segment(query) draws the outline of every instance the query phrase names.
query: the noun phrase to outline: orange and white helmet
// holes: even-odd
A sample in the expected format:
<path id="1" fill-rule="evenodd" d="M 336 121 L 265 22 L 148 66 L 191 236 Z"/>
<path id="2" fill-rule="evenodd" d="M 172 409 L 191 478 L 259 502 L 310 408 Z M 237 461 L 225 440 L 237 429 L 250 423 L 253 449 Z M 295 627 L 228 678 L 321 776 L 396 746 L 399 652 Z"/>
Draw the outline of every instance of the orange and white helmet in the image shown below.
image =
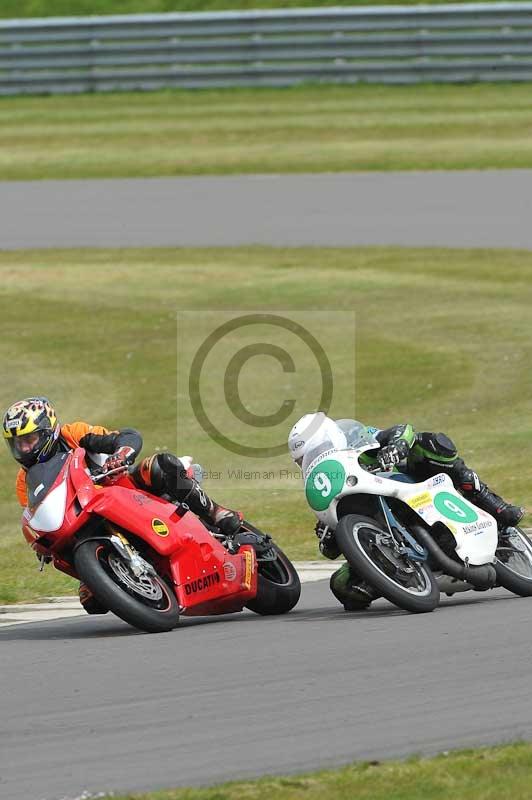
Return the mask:
<path id="1" fill-rule="evenodd" d="M 3 436 L 15 460 L 27 469 L 39 462 L 47 461 L 56 452 L 56 445 L 60 432 L 60 428 L 55 411 L 46 397 L 30 397 L 15 403 L 8 408 L 3 419 Z"/>
<path id="2" fill-rule="evenodd" d="M 292 428 L 288 437 L 288 445 L 289 451 L 295 463 L 301 466 L 305 455 L 325 441 L 330 441 L 332 447 L 341 449 L 346 447 L 346 437 L 335 421 L 322 412 L 307 414 L 300 418 Z"/>

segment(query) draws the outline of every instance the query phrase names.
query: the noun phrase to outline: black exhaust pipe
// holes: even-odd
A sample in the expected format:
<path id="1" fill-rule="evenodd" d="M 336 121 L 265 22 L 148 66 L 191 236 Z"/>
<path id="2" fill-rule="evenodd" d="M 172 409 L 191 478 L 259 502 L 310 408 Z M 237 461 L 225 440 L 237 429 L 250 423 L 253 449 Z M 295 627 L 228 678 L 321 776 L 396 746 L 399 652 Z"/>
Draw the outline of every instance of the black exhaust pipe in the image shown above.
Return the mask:
<path id="1" fill-rule="evenodd" d="M 445 573 L 470 584 L 476 588 L 482 590 L 492 589 L 496 584 L 497 577 L 495 568 L 493 564 L 488 564 L 479 566 L 467 565 L 456 561 L 447 556 L 426 530 L 420 525 L 411 524 L 409 528 L 422 545 L 423 544 Z"/>

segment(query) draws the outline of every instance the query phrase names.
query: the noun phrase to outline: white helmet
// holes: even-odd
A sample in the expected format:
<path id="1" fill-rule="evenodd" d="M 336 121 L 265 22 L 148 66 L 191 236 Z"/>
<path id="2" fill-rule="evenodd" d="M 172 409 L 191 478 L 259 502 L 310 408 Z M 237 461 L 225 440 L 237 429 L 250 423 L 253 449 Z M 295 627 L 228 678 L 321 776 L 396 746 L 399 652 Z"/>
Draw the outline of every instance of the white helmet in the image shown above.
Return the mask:
<path id="1" fill-rule="evenodd" d="M 307 414 L 300 418 L 292 428 L 288 437 L 288 445 L 291 456 L 295 463 L 301 466 L 303 458 L 306 454 L 326 440 L 331 441 L 331 447 L 342 449 L 346 447 L 346 439 L 343 432 L 334 421 L 323 412 Z"/>

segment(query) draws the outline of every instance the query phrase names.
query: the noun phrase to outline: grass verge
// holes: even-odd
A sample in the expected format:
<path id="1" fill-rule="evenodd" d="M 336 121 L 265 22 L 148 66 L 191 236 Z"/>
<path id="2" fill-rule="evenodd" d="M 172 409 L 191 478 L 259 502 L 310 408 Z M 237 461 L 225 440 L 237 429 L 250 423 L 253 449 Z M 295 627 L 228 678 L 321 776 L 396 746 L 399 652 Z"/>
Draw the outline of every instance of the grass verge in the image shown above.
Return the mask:
<path id="1" fill-rule="evenodd" d="M 221 324 L 224 312 L 264 311 L 300 314 L 294 318 L 318 336 L 333 367 L 332 416 L 354 416 L 381 427 L 410 420 L 420 430 L 443 430 L 454 438 L 464 459 L 493 487 L 513 501 L 532 504 L 529 471 L 532 430 L 532 320 L 532 252 L 382 248 L 339 249 L 279 249 L 260 247 L 224 249 L 67 250 L 0 253 L 0 352 L 6 376 L 0 388 L 0 408 L 32 392 L 50 395 L 63 422 L 81 419 L 114 427 L 134 425 L 145 434 L 145 455 L 157 448 L 192 454 L 211 471 L 204 488 L 218 500 L 242 509 L 258 526 L 270 530 L 293 558 L 316 557 L 313 521 L 287 455 L 258 459 L 228 452 L 202 430 L 191 411 L 188 390 L 188 371 L 191 359 L 212 328 L 211 309 Z M 285 371 L 270 354 L 254 355 L 241 368 L 239 390 L 244 406 L 257 415 L 274 414 L 286 398 L 295 399 L 294 409 L 274 427 L 258 428 L 239 420 L 224 397 L 225 370 L 234 352 L 261 341 L 262 330 L 241 329 L 213 350 L 202 376 L 201 390 L 207 411 L 222 430 L 245 444 L 263 446 L 283 440 L 297 416 L 319 405 L 321 386 L 314 357 L 282 330 L 273 343 L 288 350 L 296 369 Z M 74 584 L 51 569 L 38 576 L 34 558 L 19 534 L 19 510 L 12 491 L 16 468 L 4 447 L 0 453 L 0 603 L 71 592 Z M 176 313 L 187 308 L 186 325 L 177 329 Z"/>
<path id="2" fill-rule="evenodd" d="M 514 168 L 532 167 L 532 100 L 529 85 L 491 85 L 390 87 L 362 85 L 350 87 L 321 86 L 279 89 L 175 91 L 66 97 L 2 98 L 0 102 L 0 179 L 30 179 L 170 176 L 204 174 L 328 172 L 344 171 Z"/>
<path id="3" fill-rule="evenodd" d="M 523 743 L 512 745 L 450 753 L 427 759 L 412 758 L 402 762 L 375 762 L 356 764 L 341 769 L 281 778 L 264 778 L 256 781 L 228 783 L 217 787 L 197 789 L 178 789 L 142 794 L 113 795 L 114 800 L 271 800 L 344 800 L 351 797 L 360 800 L 472 800 L 529 800 L 532 775 L 532 745 Z"/>
<path id="4" fill-rule="evenodd" d="M 2 0 L 0 11 L 0 18 L 18 18 L 120 14 L 143 13 L 155 13 L 177 11 L 207 11 L 278 8 L 293 8 L 317 6 L 342 6 L 373 5 L 372 0 L 322 0 L 318 4 L 317 0 L 76 0 L 75 4 L 70 0 Z M 388 0 L 393 4 L 409 5 L 417 2 L 417 0 Z M 426 0 L 426 4 L 433 4 L 438 0 Z"/>

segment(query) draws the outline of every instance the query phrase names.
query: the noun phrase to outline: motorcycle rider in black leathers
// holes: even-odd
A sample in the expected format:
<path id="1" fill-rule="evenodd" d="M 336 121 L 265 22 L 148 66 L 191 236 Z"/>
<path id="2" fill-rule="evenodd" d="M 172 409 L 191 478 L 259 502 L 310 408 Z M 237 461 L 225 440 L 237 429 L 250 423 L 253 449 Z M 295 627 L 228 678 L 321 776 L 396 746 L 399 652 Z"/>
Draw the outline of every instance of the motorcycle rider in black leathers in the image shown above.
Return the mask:
<path id="1" fill-rule="evenodd" d="M 381 430 L 367 425 L 367 430 L 374 435 L 379 445 L 379 449 L 365 452 L 360 459 L 361 464 L 378 465 L 384 470 L 398 467 L 418 483 L 443 472 L 448 474 L 457 490 L 472 503 L 496 518 L 501 535 L 507 528 L 517 525 L 525 514 L 525 509 L 508 503 L 492 491 L 458 455 L 454 442 L 445 433 L 427 432 L 416 432 L 411 424 L 403 423 Z M 348 611 L 366 609 L 377 595 L 374 590 L 357 576 L 349 565 L 345 564 L 331 576 L 330 585 L 332 592 Z M 333 535 L 322 538 L 323 528 L 319 522 L 316 526 L 316 533 L 320 538 L 320 550 L 327 558 L 336 559 L 340 553 Z M 300 444 L 302 440 L 301 430 L 310 426 L 309 420 L 304 417 L 294 426 L 289 437 L 289 448 L 296 463 L 302 460 L 291 443 Z M 326 426 L 333 422 L 323 415 Z M 315 415 L 305 415 L 309 418 Z"/>

